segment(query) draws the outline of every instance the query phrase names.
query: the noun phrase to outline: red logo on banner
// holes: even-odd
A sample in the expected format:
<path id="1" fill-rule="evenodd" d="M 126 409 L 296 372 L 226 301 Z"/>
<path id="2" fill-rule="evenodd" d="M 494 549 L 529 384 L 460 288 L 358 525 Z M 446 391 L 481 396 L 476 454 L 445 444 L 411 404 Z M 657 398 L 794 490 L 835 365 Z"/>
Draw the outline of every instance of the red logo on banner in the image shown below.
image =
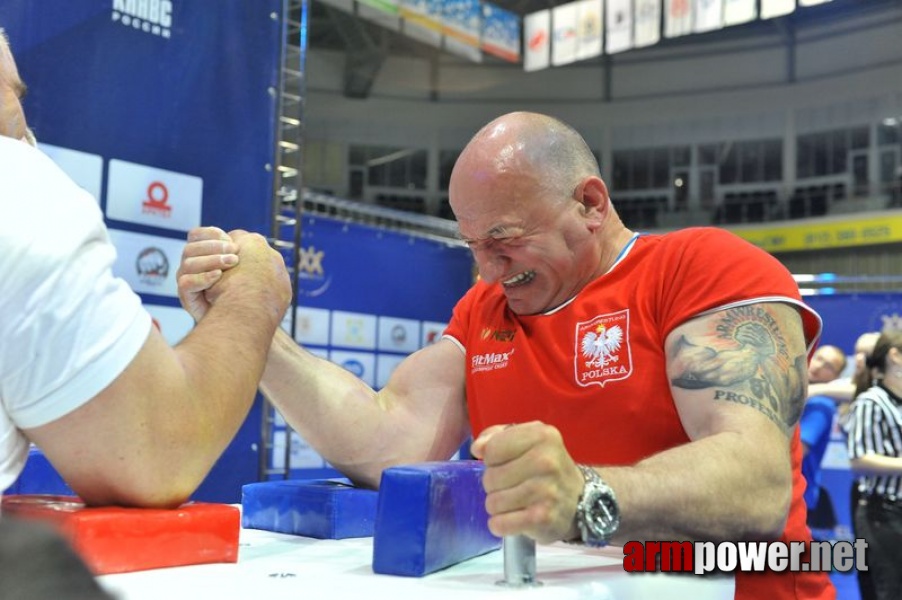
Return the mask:
<path id="1" fill-rule="evenodd" d="M 172 209 L 168 204 L 169 193 L 167 187 L 162 182 L 154 181 L 147 187 L 147 197 L 142 203 L 142 212 L 148 214 L 155 214 L 166 218 L 170 218 Z"/>
<path id="2" fill-rule="evenodd" d="M 529 39 L 528 44 L 529 49 L 534 51 L 539 49 L 547 43 L 547 32 L 543 29 L 538 31 Z"/>
<path id="3" fill-rule="evenodd" d="M 594 384 L 603 386 L 609 381 L 621 380 L 630 376 L 632 370 L 631 355 L 629 344 L 629 314 L 628 309 L 614 313 L 597 316 L 591 320 L 577 323 L 575 339 L 575 377 L 578 384 L 585 387 Z"/>

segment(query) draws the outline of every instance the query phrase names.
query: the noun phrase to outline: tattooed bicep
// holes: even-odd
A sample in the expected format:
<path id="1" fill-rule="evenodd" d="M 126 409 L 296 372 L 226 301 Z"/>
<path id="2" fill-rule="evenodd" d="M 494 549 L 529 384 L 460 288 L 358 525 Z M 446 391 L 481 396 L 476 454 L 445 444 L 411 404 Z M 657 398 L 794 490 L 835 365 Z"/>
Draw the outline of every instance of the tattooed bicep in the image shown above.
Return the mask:
<path id="1" fill-rule="evenodd" d="M 700 317 L 680 326 L 669 335 L 667 344 L 668 372 L 672 387 L 687 390 L 705 390 L 714 402 L 734 403 L 759 411 L 788 433 L 798 420 L 805 400 L 807 371 L 807 358 L 801 319 L 795 307 L 781 303 L 762 303 L 723 310 Z"/>

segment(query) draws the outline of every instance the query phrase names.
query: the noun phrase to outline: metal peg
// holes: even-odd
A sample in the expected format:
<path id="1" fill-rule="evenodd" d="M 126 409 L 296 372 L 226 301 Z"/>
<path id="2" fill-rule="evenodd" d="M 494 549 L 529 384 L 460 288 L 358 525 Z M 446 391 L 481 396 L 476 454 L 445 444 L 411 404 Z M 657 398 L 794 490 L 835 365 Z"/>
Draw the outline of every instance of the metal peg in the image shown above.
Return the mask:
<path id="1" fill-rule="evenodd" d="M 542 585 L 535 578 L 536 573 L 535 540 L 523 535 L 505 536 L 502 542 L 502 547 L 504 566 L 504 579 L 497 584 L 513 587 L 529 587 Z"/>

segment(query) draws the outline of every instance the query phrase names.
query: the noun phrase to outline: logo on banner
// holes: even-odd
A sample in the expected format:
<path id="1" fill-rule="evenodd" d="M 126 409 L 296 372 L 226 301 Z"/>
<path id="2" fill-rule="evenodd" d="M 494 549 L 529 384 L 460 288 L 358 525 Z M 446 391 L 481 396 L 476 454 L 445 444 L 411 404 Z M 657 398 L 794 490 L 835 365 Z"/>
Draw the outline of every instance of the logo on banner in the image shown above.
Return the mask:
<path id="1" fill-rule="evenodd" d="M 390 332 L 390 335 L 392 342 L 399 345 L 404 343 L 407 338 L 407 330 L 403 325 L 398 324 L 393 326 Z"/>
<path id="2" fill-rule="evenodd" d="M 328 288 L 331 282 L 331 276 L 326 276 L 323 264 L 325 256 L 325 251 L 316 249 L 313 245 L 300 248 L 298 262 L 298 276 L 301 287 L 300 292 L 309 297 L 314 297 L 322 295 Z"/>
<path id="3" fill-rule="evenodd" d="M 136 271 L 140 280 L 144 283 L 150 285 L 158 286 L 163 284 L 167 278 L 169 271 L 169 262 L 165 253 L 160 249 L 156 247 L 148 247 L 141 251 L 138 255 L 136 262 Z"/>
<path id="4" fill-rule="evenodd" d="M 172 208 L 168 203 L 169 193 L 166 185 L 158 181 L 154 181 L 147 187 L 147 197 L 142 203 L 142 213 L 158 215 L 168 219 L 171 215 Z"/>
<path id="5" fill-rule="evenodd" d="M 140 31 L 165 38 L 170 38 L 172 25 L 172 14 L 173 8 L 171 0 L 112 0 L 112 7 L 111 20 Z"/>
<path id="6" fill-rule="evenodd" d="M 577 32 L 576 27 L 572 26 L 565 26 L 554 30 L 554 41 L 559 43 L 575 39 L 577 36 Z"/>
<path id="7" fill-rule="evenodd" d="M 669 7 L 671 16 L 677 18 L 683 18 L 689 14 L 690 7 L 689 0 L 672 0 Z"/>
<path id="8" fill-rule="evenodd" d="M 576 329 L 575 350 L 575 377 L 578 384 L 585 387 L 594 384 L 604 386 L 607 382 L 625 379 L 631 374 L 632 368 L 628 334 L 629 330 L 629 316 L 628 309 L 614 313 L 597 316 L 589 321 L 579 322 Z"/>
<path id="9" fill-rule="evenodd" d="M 363 319 L 357 318 L 348 318 L 345 323 L 345 335 L 343 341 L 348 344 L 357 346 L 366 342 L 365 327 L 365 323 Z"/>
<path id="10" fill-rule="evenodd" d="M 584 38 L 594 38 L 600 36 L 602 28 L 601 23 L 601 17 L 599 13 L 593 12 L 580 14 L 580 18 L 578 23 L 579 33 L 579 37 Z"/>
<path id="11" fill-rule="evenodd" d="M 362 378 L 365 373 L 365 367 L 362 362 L 356 359 L 348 359 L 343 362 L 341 366 L 348 371 L 359 378 Z"/>
<path id="12" fill-rule="evenodd" d="M 532 51 L 536 51 L 543 47 L 547 44 L 548 36 L 548 32 L 544 29 L 539 29 L 529 38 L 528 43 L 528 48 Z"/>

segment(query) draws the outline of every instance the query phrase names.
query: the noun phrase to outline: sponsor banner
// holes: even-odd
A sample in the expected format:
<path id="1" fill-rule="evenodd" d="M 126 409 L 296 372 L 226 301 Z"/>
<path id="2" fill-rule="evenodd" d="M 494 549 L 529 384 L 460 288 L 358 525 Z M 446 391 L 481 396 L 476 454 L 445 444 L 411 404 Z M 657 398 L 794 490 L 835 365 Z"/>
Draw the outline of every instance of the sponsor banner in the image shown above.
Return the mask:
<path id="1" fill-rule="evenodd" d="M 632 0 L 608 0 L 605 6 L 606 18 L 606 29 L 605 52 L 611 54 L 627 50 L 632 47 L 633 24 L 632 13 Z"/>
<path id="2" fill-rule="evenodd" d="M 521 56 L 520 43 L 521 31 L 519 18 L 516 14 L 484 1 L 482 5 L 483 24 L 482 35 L 482 50 L 503 60 L 514 63 L 519 62 Z"/>
<path id="3" fill-rule="evenodd" d="M 550 63 L 551 15 L 549 8 L 527 15 L 524 20 L 524 37 L 525 41 L 524 58 L 524 70 L 529 72 L 548 68 Z"/>
<path id="4" fill-rule="evenodd" d="M 692 33 L 692 0 L 665 0 L 665 36 L 669 38 L 677 37 L 686 35 Z"/>
<path id="5" fill-rule="evenodd" d="M 482 27 L 482 14 L 480 0 L 445 0 L 442 4 L 442 32 L 445 36 L 444 41 L 444 47 L 448 51 L 476 62 L 482 62 L 482 54 L 480 48 L 480 38 Z"/>
<path id="6" fill-rule="evenodd" d="M 391 375 L 397 367 L 407 356 L 383 354 L 377 355 L 376 370 L 376 387 L 380 389 L 386 386 Z"/>
<path id="7" fill-rule="evenodd" d="M 377 349 L 385 351 L 409 353 L 416 351 L 420 346 L 420 321 L 381 316 L 378 319 L 378 338 Z"/>
<path id="8" fill-rule="evenodd" d="M 179 343 L 194 327 L 194 321 L 188 312 L 181 308 L 151 304 L 144 304 L 145 308 L 150 314 L 155 325 L 161 332 L 168 343 L 173 346 Z"/>
<path id="9" fill-rule="evenodd" d="M 295 312 L 295 326 L 294 338 L 297 342 L 305 346 L 309 344 L 325 346 L 329 344 L 330 310 L 305 307 L 298 307 Z M 283 323 L 283 328 L 290 333 L 291 329 L 290 312 Z"/>
<path id="10" fill-rule="evenodd" d="M 602 40 L 603 28 L 603 0 L 580 0 L 576 3 L 578 7 L 577 26 L 577 46 L 576 57 L 578 61 L 601 55 L 603 50 Z"/>
<path id="11" fill-rule="evenodd" d="M 634 47 L 643 47 L 655 44 L 660 41 L 660 32 L 661 4 L 660 0 L 634 0 L 634 38 L 633 43 Z"/>
<path id="12" fill-rule="evenodd" d="M 113 266 L 113 273 L 124 280 L 137 292 L 164 296 L 177 297 L 177 289 L 176 274 L 185 242 L 175 239 L 110 229 L 108 234 L 117 250 L 117 256 Z"/>
<path id="13" fill-rule="evenodd" d="M 447 327 L 447 323 L 427 321 L 424 321 L 422 325 L 421 336 L 421 347 L 425 347 L 433 344 L 439 340 Z"/>
<path id="14" fill-rule="evenodd" d="M 757 18 L 757 0 L 724 0 L 723 17 L 723 21 L 725 26 L 737 25 L 751 21 Z"/>
<path id="15" fill-rule="evenodd" d="M 798 224 L 758 228 L 731 228 L 735 234 L 771 253 L 883 244 L 902 241 L 902 216 L 858 217 L 847 215 L 841 220 L 807 224 L 802 225 Z"/>
<path id="16" fill-rule="evenodd" d="M 571 63 L 577 59 L 578 41 L 577 31 L 579 12 L 579 2 L 572 2 L 567 4 L 559 5 L 552 9 L 552 24 L 551 65 L 558 66 Z"/>
<path id="17" fill-rule="evenodd" d="M 372 387 L 376 385 L 375 374 L 375 354 L 366 352 L 357 352 L 338 350 L 331 350 L 329 354 L 329 360 L 345 369 Z"/>
<path id="18" fill-rule="evenodd" d="M 107 218 L 161 228 L 186 231 L 201 224 L 203 181 L 199 177 L 114 159 L 109 164 L 106 214 Z"/>
<path id="19" fill-rule="evenodd" d="M 763 19 L 773 18 L 790 14 L 795 10 L 796 5 L 795 0 L 760 0 L 760 17 Z"/>
<path id="20" fill-rule="evenodd" d="M 400 14 L 403 19 L 403 32 L 410 37 L 434 46 L 440 46 L 442 39 L 441 31 L 442 27 L 442 0 L 401 0 L 400 9 Z"/>
<path id="21" fill-rule="evenodd" d="M 693 31 L 697 33 L 712 31 L 723 27 L 723 0 L 694 0 L 693 17 L 694 15 Z"/>
<path id="22" fill-rule="evenodd" d="M 331 345 L 343 347 L 371 349 L 376 349 L 376 338 L 377 320 L 375 315 L 338 311 L 332 312 Z"/>
<path id="23" fill-rule="evenodd" d="M 101 197 L 102 176 L 103 168 L 103 160 L 101 156 L 71 149 L 39 142 L 38 148 L 49 157 L 78 185 L 92 195 L 99 204 Z"/>

